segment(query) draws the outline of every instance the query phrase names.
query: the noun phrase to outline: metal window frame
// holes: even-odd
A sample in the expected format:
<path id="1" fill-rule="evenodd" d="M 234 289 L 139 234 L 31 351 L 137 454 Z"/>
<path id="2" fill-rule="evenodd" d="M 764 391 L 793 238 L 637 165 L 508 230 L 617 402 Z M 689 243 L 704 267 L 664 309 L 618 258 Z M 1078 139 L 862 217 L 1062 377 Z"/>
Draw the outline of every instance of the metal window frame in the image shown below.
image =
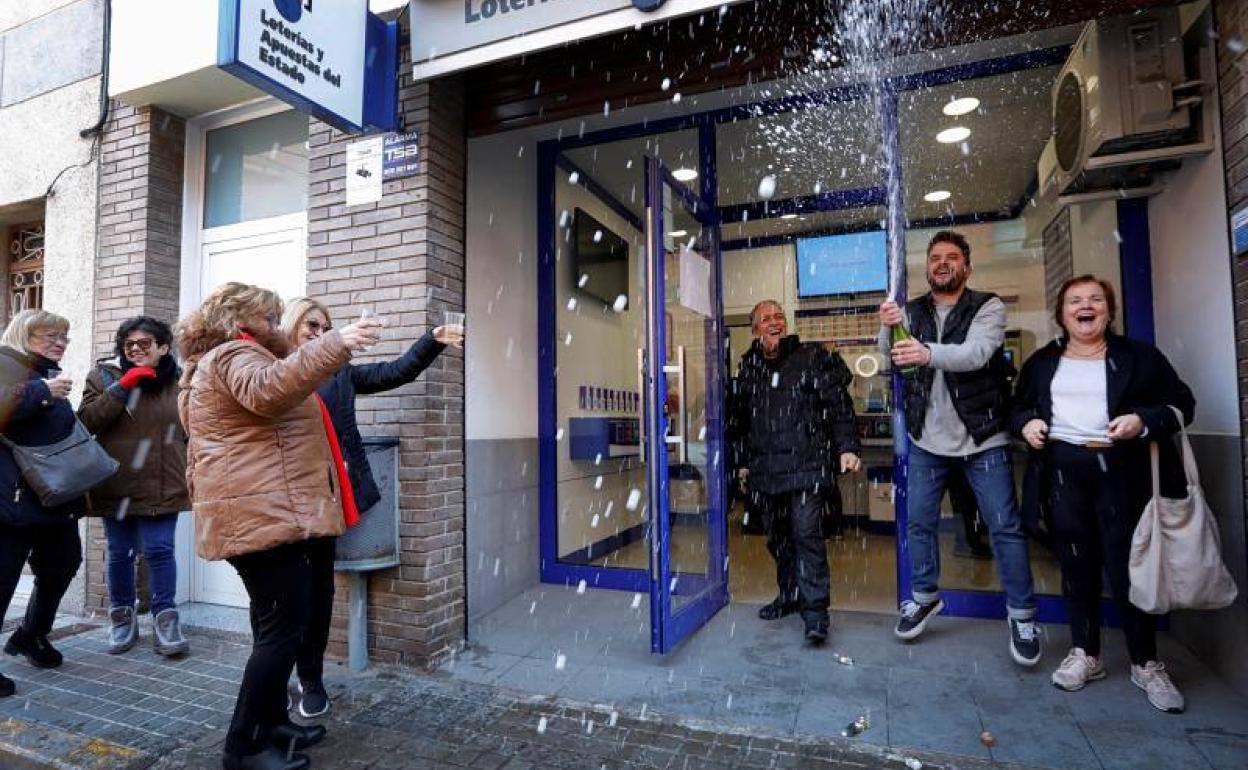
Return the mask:
<path id="1" fill-rule="evenodd" d="M 543 583 L 570 584 L 584 579 L 589 586 L 647 593 L 649 580 L 645 569 L 606 568 L 560 563 L 557 553 L 558 529 L 555 360 L 555 171 L 561 153 L 565 150 L 695 128 L 699 131 L 699 173 L 702 196 L 718 209 L 714 131 L 719 124 L 855 100 L 870 94 L 863 84 L 848 84 L 821 91 L 595 131 L 572 137 L 538 142 L 537 204 L 538 208 L 538 385 L 540 577 Z M 1072 46 L 1061 45 L 916 73 L 892 76 L 884 80 L 882 109 L 883 141 L 894 143 L 893 162 L 885 173 L 896 176 L 895 195 L 900 198 L 904 176 L 899 153 L 900 123 L 897 111 L 901 92 L 1063 64 Z M 903 403 L 894 397 L 894 482 L 897 535 L 896 566 L 899 599 L 910 595 L 908 540 L 905 536 L 908 509 L 904 485 L 895 482 L 905 477 L 909 448 Z M 1124 282 L 1129 268 L 1133 270 L 1135 291 L 1124 292 L 1124 315 L 1136 322 L 1135 336 L 1152 337 L 1151 292 L 1143 292 L 1148 269 L 1146 208 L 1144 227 L 1132 229 L 1139 236 L 1123 246 Z M 941 590 L 949 615 L 1000 619 L 1007 613 L 1003 591 Z M 900 216 L 904 229 L 995 221 L 1006 216 L 993 212 L 911 222 L 904 220 L 904 207 L 889 200 L 890 217 Z M 1037 621 L 1063 623 L 1069 618 L 1063 596 L 1037 595 Z M 907 285 L 903 262 L 902 274 L 890 277 L 890 284 L 904 297 Z M 1117 611 L 1107 599 L 1102 609 L 1107 622 L 1117 624 Z M 721 251 L 743 248 L 741 240 L 721 244 Z M 874 195 L 887 194 L 887 182 L 883 188 L 868 188 Z M 894 394 L 900 393 L 900 382 L 894 378 Z M 1130 215 L 1142 216 L 1136 208 Z"/>

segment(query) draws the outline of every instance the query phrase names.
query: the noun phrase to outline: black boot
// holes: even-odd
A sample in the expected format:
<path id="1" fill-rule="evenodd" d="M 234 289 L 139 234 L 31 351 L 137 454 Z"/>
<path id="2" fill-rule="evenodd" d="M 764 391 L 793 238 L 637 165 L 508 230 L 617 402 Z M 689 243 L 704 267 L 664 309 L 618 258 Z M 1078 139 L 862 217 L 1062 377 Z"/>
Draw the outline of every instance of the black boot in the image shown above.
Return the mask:
<path id="1" fill-rule="evenodd" d="M 59 667 L 63 661 L 63 655 L 54 648 L 45 636 L 36 636 L 26 631 L 24 627 L 19 625 L 4 646 L 4 652 L 13 656 L 21 655 L 25 657 L 30 664 L 38 668 L 46 669 Z"/>
<path id="2" fill-rule="evenodd" d="M 16 690 L 15 683 L 10 679 L 1 674 L 0 675 L 0 698 L 9 697 L 15 694 Z"/>
<path id="3" fill-rule="evenodd" d="M 758 610 L 758 617 L 764 620 L 769 621 L 775 620 L 794 613 L 798 611 L 800 607 L 800 603 L 796 600 L 785 601 L 780 595 L 772 601 Z"/>
<path id="4" fill-rule="evenodd" d="M 303 750 L 315 745 L 323 740 L 327 732 L 326 728 L 321 725 L 299 725 L 293 722 L 269 728 L 269 743 L 283 751 L 291 750 L 296 751 Z"/>
<path id="5" fill-rule="evenodd" d="M 827 640 L 829 629 L 829 617 L 825 614 L 810 614 L 804 617 L 805 627 L 805 639 L 815 645 L 819 645 Z"/>
<path id="6" fill-rule="evenodd" d="M 311 764 L 307 755 L 300 753 L 288 753 L 271 746 L 258 753 L 244 756 L 227 754 L 223 755 L 222 762 L 223 770 L 306 770 Z"/>

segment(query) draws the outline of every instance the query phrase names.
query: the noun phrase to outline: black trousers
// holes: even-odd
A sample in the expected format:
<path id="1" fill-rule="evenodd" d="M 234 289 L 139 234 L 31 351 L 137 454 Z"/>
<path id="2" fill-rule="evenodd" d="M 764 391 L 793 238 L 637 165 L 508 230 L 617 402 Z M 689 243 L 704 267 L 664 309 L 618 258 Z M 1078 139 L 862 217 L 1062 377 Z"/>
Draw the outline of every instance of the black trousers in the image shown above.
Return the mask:
<path id="1" fill-rule="evenodd" d="M 1126 463 L 1122 449 L 1091 449 L 1054 440 L 1049 448 L 1053 477 L 1050 499 L 1050 516 L 1055 548 L 1062 570 L 1063 592 L 1069 604 L 1072 646 L 1083 648 L 1089 655 L 1099 656 L 1101 648 L 1101 625 L 1100 604 L 1104 574 L 1107 578 L 1122 622 L 1130 658 L 1137 666 L 1156 658 L 1155 619 L 1129 602 L 1128 561 L 1132 536 L 1143 508 L 1138 494 L 1132 494 L 1133 485 L 1148 484 L 1147 469 L 1142 477 Z"/>
<path id="2" fill-rule="evenodd" d="M 22 626 L 27 632 L 36 636 L 46 636 L 51 630 L 60 602 L 78 570 L 82 560 L 80 539 L 76 522 L 42 526 L 18 527 L 0 523 L 0 618 L 4 617 L 19 581 L 24 564 L 28 561 L 35 578 L 33 591 L 28 604 Z"/>
<path id="3" fill-rule="evenodd" d="M 830 574 L 822 525 L 825 499 L 813 490 L 800 490 L 772 495 L 757 493 L 751 494 L 757 510 L 761 513 L 767 533 L 767 546 L 776 564 L 778 585 L 781 597 L 786 601 L 799 600 L 803 618 L 810 619 L 826 616 L 829 606 Z"/>
<path id="4" fill-rule="evenodd" d="M 337 537 L 323 537 L 307 541 L 307 553 L 310 569 L 310 590 L 308 614 L 308 624 L 298 649 L 296 661 L 296 669 L 299 679 L 304 682 L 320 682 L 323 676 L 324 656 L 329 636 L 335 587 L 333 570 Z"/>
<path id="5" fill-rule="evenodd" d="M 268 729 L 289 722 L 286 708 L 287 682 L 294 667 L 299 644 L 307 626 L 311 574 L 308 544 L 299 542 L 229 559 L 243 581 L 250 599 L 249 611 L 253 637 L 252 651 L 245 667 L 233 716 L 227 732 L 224 749 L 226 754 L 238 756 L 256 753 L 265 745 Z"/>

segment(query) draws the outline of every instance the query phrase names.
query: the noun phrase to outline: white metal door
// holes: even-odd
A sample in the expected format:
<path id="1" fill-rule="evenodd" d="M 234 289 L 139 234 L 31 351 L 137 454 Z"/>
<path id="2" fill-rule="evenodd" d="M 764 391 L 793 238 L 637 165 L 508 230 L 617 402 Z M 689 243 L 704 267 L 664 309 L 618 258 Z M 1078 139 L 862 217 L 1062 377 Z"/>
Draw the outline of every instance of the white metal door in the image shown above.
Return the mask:
<path id="1" fill-rule="evenodd" d="M 215 288 L 232 280 L 274 289 L 285 301 L 306 293 L 307 215 L 295 192 L 306 189 L 306 173 L 299 170 L 298 138 L 278 136 L 260 127 L 260 121 L 288 113 L 289 108 L 270 98 L 188 121 L 184 191 L 181 305 L 182 316 L 191 311 Z M 187 514 L 179 522 L 177 544 L 179 563 L 185 566 L 179 577 L 178 599 L 241 607 L 250 603 L 241 581 L 228 562 L 207 562 L 194 554 L 193 514 Z M 228 150 L 214 151 L 209 158 L 210 135 L 220 129 L 234 132 L 233 156 L 223 159 Z M 237 207 L 210 216 L 207 198 L 214 193 Z M 251 143 L 238 134 L 252 131 L 244 126 L 254 127 Z M 209 191 L 211 175 L 216 174 L 215 193 Z M 257 149 L 256 134 L 266 137 Z"/>
<path id="2" fill-rule="evenodd" d="M 199 294 L 201 298 L 223 283 L 235 281 L 261 286 L 277 292 L 284 300 L 303 295 L 306 290 L 306 213 L 300 213 L 203 230 L 200 243 Z M 195 555 L 192 562 L 189 591 L 192 601 L 243 607 L 248 606 L 248 596 L 235 570 L 226 561 L 210 562 Z M 186 516 L 187 524 L 193 526 L 193 516 Z"/>

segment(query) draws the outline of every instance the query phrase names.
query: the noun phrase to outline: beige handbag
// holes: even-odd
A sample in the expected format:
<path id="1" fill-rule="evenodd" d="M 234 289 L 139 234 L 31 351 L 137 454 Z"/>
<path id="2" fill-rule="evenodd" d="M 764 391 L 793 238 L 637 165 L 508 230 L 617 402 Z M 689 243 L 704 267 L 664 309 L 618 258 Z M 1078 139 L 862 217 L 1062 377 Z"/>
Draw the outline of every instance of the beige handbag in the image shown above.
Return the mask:
<path id="1" fill-rule="evenodd" d="M 1230 605 L 1237 596 L 1236 584 L 1223 562 L 1217 523 L 1204 498 L 1193 452 L 1179 412 L 1184 469 L 1187 480 L 1187 496 L 1180 499 L 1162 498 L 1159 487 L 1159 447 L 1155 441 L 1150 446 L 1153 496 L 1146 507 L 1134 532 L 1129 560 L 1130 602 L 1145 612 L 1160 614 L 1177 609 L 1218 609 Z"/>

